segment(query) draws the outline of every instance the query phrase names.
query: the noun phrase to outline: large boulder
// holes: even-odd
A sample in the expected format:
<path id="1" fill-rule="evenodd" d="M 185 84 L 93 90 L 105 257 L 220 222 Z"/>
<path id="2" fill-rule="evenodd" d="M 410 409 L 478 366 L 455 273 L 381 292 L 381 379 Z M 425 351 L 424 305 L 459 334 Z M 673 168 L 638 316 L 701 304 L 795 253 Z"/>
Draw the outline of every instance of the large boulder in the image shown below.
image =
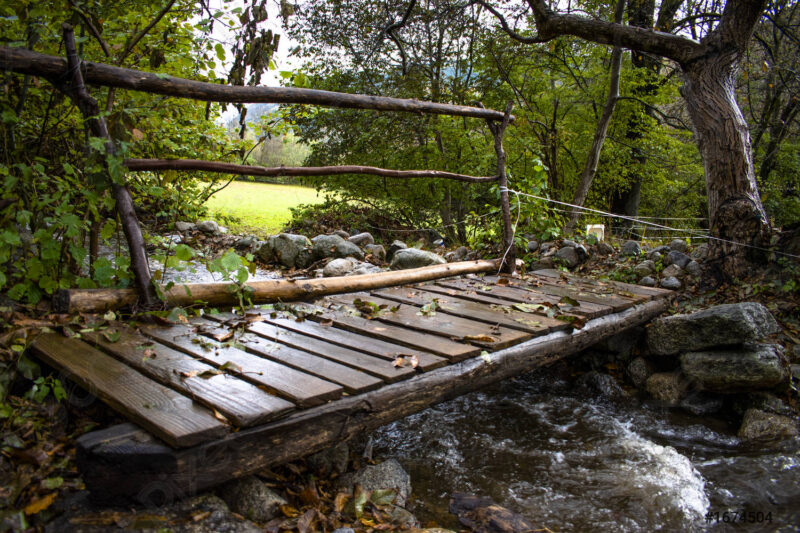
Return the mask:
<path id="1" fill-rule="evenodd" d="M 405 248 L 397 251 L 393 256 L 390 265 L 390 270 L 397 270 L 419 268 L 424 266 L 447 263 L 444 258 L 432 252 L 422 250 L 414 248 Z"/>
<path id="2" fill-rule="evenodd" d="M 360 260 L 364 260 L 364 254 L 359 246 L 342 238 L 337 235 L 320 235 L 312 239 L 312 256 L 314 260 L 318 260 L 331 257 L 337 258 L 354 257 Z"/>
<path id="3" fill-rule="evenodd" d="M 761 304 L 754 302 L 719 305 L 696 313 L 676 315 L 656 320 L 648 330 L 647 341 L 651 353 L 658 355 L 671 355 L 686 351 L 697 351 L 716 346 L 735 345 L 758 340 L 778 331 L 777 323 L 768 310 Z"/>
<path id="4" fill-rule="evenodd" d="M 347 239 L 351 242 L 359 246 L 363 247 L 369 244 L 374 244 L 374 237 L 368 232 L 363 232 L 352 236 Z"/>
<path id="5" fill-rule="evenodd" d="M 340 478 L 338 485 L 351 490 L 357 485 L 361 486 L 363 490 L 368 491 L 383 489 L 391 489 L 396 491 L 396 498 L 395 503 L 400 506 L 404 506 L 411 492 L 411 478 L 396 459 L 389 459 L 379 464 L 366 466 L 355 473 L 346 474 Z"/>
<path id="6" fill-rule="evenodd" d="M 704 390 L 722 393 L 732 393 L 772 387 L 786 378 L 786 373 L 783 363 L 782 347 L 778 345 L 762 344 L 764 345 L 751 344 L 735 350 L 721 350 L 683 353 L 680 358 L 682 371 Z"/>
<path id="7" fill-rule="evenodd" d="M 270 488 L 263 482 L 255 476 L 249 476 L 224 484 L 217 492 L 226 503 L 232 511 L 256 522 L 267 522 L 280 514 L 279 507 L 288 503 L 285 499 Z"/>
<path id="8" fill-rule="evenodd" d="M 556 260 L 570 269 L 574 268 L 580 264 L 580 259 L 576 251 L 575 247 L 568 246 L 564 246 L 557 251 L 555 255 Z"/>
<path id="9" fill-rule="evenodd" d="M 400 250 L 408 248 L 404 242 L 399 240 L 394 240 L 389 246 L 386 256 L 386 261 L 391 261 L 395 253 Z"/>
<path id="10" fill-rule="evenodd" d="M 678 251 L 672 250 L 666 256 L 663 261 L 665 265 L 676 265 L 682 269 L 686 267 L 693 259 L 687 255 L 683 253 Z"/>
<path id="11" fill-rule="evenodd" d="M 758 410 L 756 409 L 748 409 L 745 413 L 742 423 L 738 432 L 738 437 L 743 440 L 771 440 L 789 437 L 794 437 L 798 435 L 798 429 L 797 424 L 794 418 Z"/>
<path id="12" fill-rule="evenodd" d="M 306 268 L 310 263 L 310 249 L 312 244 L 306 236 L 283 233 L 282 234 L 270 236 L 258 250 L 256 254 L 258 258 L 266 262 L 277 262 L 287 268 Z"/>
<path id="13" fill-rule="evenodd" d="M 638 256 L 641 252 L 641 245 L 637 241 L 629 240 L 624 243 L 621 248 L 621 252 L 623 255 L 634 256 Z"/>

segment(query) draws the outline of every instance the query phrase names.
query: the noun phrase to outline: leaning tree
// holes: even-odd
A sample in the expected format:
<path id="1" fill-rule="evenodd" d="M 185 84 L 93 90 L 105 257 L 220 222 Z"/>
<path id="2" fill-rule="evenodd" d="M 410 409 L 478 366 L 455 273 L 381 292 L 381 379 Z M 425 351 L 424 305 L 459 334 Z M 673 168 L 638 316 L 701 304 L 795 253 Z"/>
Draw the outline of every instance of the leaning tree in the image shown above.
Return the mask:
<path id="1" fill-rule="evenodd" d="M 499 18 L 504 30 L 514 39 L 529 43 L 546 42 L 560 36 L 569 35 L 601 44 L 621 47 L 666 58 L 676 62 L 683 73 L 684 83 L 682 91 L 693 126 L 697 143 L 704 165 L 712 240 L 710 244 L 711 272 L 721 278 L 743 277 L 756 259 L 758 250 L 767 240 L 770 228 L 757 188 L 748 126 L 736 101 L 734 81 L 751 36 L 767 4 L 766 0 L 730 0 L 720 9 L 718 24 L 698 41 L 684 36 L 555 11 L 550 8 L 546 0 L 525 0 L 532 12 L 536 30 L 536 36 L 524 36 L 513 30 L 496 7 L 483 0 L 475 0 Z"/>

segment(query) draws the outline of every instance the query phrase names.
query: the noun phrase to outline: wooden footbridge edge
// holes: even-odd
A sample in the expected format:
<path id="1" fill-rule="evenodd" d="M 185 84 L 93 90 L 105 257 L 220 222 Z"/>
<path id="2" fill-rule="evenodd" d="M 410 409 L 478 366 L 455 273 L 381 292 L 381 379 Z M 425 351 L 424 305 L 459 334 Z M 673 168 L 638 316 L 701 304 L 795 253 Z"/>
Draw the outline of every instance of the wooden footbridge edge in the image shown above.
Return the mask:
<path id="1" fill-rule="evenodd" d="M 171 448 L 133 424 L 122 424 L 84 435 L 76 442 L 78 467 L 94 500 L 105 502 L 135 501 L 148 506 L 158 506 L 184 498 L 229 480 L 251 474 L 268 467 L 298 459 L 446 400 L 454 398 L 493 383 L 549 364 L 580 351 L 608 337 L 651 320 L 669 307 L 670 299 L 664 298 L 647 302 L 622 311 L 588 321 L 582 329 L 571 332 L 558 331 L 490 354 L 486 354 L 433 370 L 411 380 L 388 385 L 378 390 L 340 400 L 303 411 L 271 423 L 229 434 L 217 440 L 182 449 Z"/>

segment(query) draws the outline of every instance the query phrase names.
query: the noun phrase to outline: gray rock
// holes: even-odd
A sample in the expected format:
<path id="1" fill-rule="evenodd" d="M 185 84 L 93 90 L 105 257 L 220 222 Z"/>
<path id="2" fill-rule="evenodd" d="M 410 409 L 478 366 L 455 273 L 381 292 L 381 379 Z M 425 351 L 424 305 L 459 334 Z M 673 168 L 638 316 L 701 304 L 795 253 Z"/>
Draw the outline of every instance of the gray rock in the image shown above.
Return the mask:
<path id="1" fill-rule="evenodd" d="M 647 276 L 646 276 L 639 281 L 639 285 L 645 286 L 648 287 L 653 287 L 656 285 L 656 281 L 653 277 Z"/>
<path id="2" fill-rule="evenodd" d="M 683 253 L 686 253 L 688 249 L 688 246 L 685 240 L 676 238 L 670 242 L 669 247 L 671 250 L 676 251 Z"/>
<path id="3" fill-rule="evenodd" d="M 704 390 L 721 393 L 731 393 L 768 388 L 778 384 L 787 377 L 783 365 L 782 346 L 767 344 L 750 344 L 734 350 L 725 350 L 694 352 L 688 352 L 681 355 L 680 359 L 683 372 Z"/>
<path id="4" fill-rule="evenodd" d="M 534 271 L 536 270 L 553 269 L 555 266 L 555 261 L 553 256 L 549 256 L 547 257 L 543 257 L 537 261 L 532 261 L 530 270 Z"/>
<path id="5" fill-rule="evenodd" d="M 659 252 L 655 250 L 651 251 L 647 254 L 647 259 L 653 262 L 658 261 L 662 259 L 662 254 Z"/>
<path id="6" fill-rule="evenodd" d="M 642 357 L 637 357 L 628 364 L 627 373 L 633 385 L 638 388 L 643 388 L 648 378 L 654 373 L 651 365 L 647 360 Z"/>
<path id="7" fill-rule="evenodd" d="M 415 516 L 410 512 L 402 507 L 395 505 L 391 505 L 389 513 L 391 523 L 399 526 L 405 529 L 416 528 L 420 525 Z"/>
<path id="8" fill-rule="evenodd" d="M 646 380 L 646 390 L 651 396 L 657 400 L 672 406 L 678 405 L 688 389 L 688 382 L 680 372 L 671 372 L 669 373 L 654 373 Z"/>
<path id="9" fill-rule="evenodd" d="M 285 499 L 271 489 L 264 483 L 254 476 L 248 476 L 237 480 L 227 483 L 217 490 L 217 494 L 224 500 L 232 511 L 256 522 L 267 522 L 280 514 L 279 507 L 288 503 Z"/>
<path id="10" fill-rule="evenodd" d="M 363 247 L 369 244 L 374 244 L 374 237 L 368 232 L 363 232 L 352 236 L 348 238 L 349 242 L 357 245 Z"/>
<path id="11" fill-rule="evenodd" d="M 223 226 L 219 226 L 218 233 L 221 234 L 227 234 L 228 232 L 228 228 Z"/>
<path id="12" fill-rule="evenodd" d="M 351 528 L 339 528 L 335 530 L 334 529 L 333 533 L 355 533 L 353 529 Z"/>
<path id="13" fill-rule="evenodd" d="M 660 253 L 662 256 L 668 254 L 671 250 L 670 246 L 665 245 L 664 245 L 653 248 L 652 251 Z"/>
<path id="14" fill-rule="evenodd" d="M 347 442 L 341 442 L 334 446 L 316 453 L 306 458 L 306 463 L 313 473 L 319 476 L 334 474 L 342 474 L 346 472 L 349 459 L 349 446 Z"/>
<path id="15" fill-rule="evenodd" d="M 787 416 L 794 416 L 795 411 L 780 398 L 766 391 L 756 391 L 743 394 L 737 395 L 731 405 L 733 411 L 741 416 L 749 409 L 755 409 L 776 414 Z"/>
<path id="16" fill-rule="evenodd" d="M 196 228 L 204 233 L 209 234 L 215 234 L 219 232 L 219 226 L 216 221 L 210 220 L 205 220 L 197 223 Z"/>
<path id="17" fill-rule="evenodd" d="M 252 247 L 257 243 L 257 239 L 253 236 L 245 236 L 236 241 L 234 245 L 235 248 L 240 249 L 248 249 Z"/>
<path id="18" fill-rule="evenodd" d="M 364 254 L 360 247 L 344 239 L 337 235 L 320 235 L 312 239 L 313 246 L 311 252 L 314 261 L 330 257 L 338 258 L 353 257 L 359 260 L 364 260 Z"/>
<path id="19" fill-rule="evenodd" d="M 455 250 L 445 254 L 444 257 L 447 262 L 456 262 L 463 261 L 469 253 L 468 247 L 462 246 Z"/>
<path id="20" fill-rule="evenodd" d="M 575 248 L 580 245 L 578 245 L 578 243 L 572 240 L 568 239 L 562 239 L 561 244 L 562 247 L 568 247 Z"/>
<path id="21" fill-rule="evenodd" d="M 183 232 L 187 232 L 196 229 L 196 225 L 193 223 L 182 221 L 175 222 L 175 227 L 176 231 Z"/>
<path id="22" fill-rule="evenodd" d="M 681 252 L 675 251 L 673 250 L 668 253 L 664 259 L 664 265 L 670 265 L 674 264 L 681 268 L 685 268 L 692 259 L 687 255 Z"/>
<path id="23" fill-rule="evenodd" d="M 365 262 L 361 262 L 355 261 L 355 268 L 347 275 L 359 275 L 381 272 L 384 270 L 377 266 L 370 263 Z"/>
<path id="24" fill-rule="evenodd" d="M 391 270 L 397 270 L 419 268 L 425 266 L 437 264 L 442 264 L 446 263 L 445 259 L 435 253 L 414 248 L 405 248 L 407 249 L 398 250 L 394 255 L 389 266 Z"/>
<path id="25" fill-rule="evenodd" d="M 796 421 L 794 418 L 766 412 L 755 409 L 748 409 L 745 413 L 742 423 L 738 432 L 738 437 L 743 440 L 775 440 L 790 437 L 794 437 L 798 435 L 798 430 Z"/>
<path id="26" fill-rule="evenodd" d="M 556 243 L 551 241 L 550 242 L 546 242 L 541 244 L 540 247 L 540 253 L 545 254 L 549 252 L 555 253 L 556 250 L 557 252 L 558 247 Z"/>
<path id="27" fill-rule="evenodd" d="M 675 264 L 671 264 L 665 268 L 662 272 L 662 276 L 667 277 L 672 277 L 679 278 L 683 276 L 684 272 L 682 268 Z"/>
<path id="28" fill-rule="evenodd" d="M 287 268 L 304 268 L 308 266 L 309 250 L 311 243 L 306 236 L 283 233 L 276 235 L 270 236 L 264 244 L 257 250 L 256 255 L 262 260 L 266 262 L 274 262 L 279 263 Z"/>
<path id="29" fill-rule="evenodd" d="M 355 262 L 350 258 L 338 258 L 330 261 L 323 269 L 323 277 L 338 277 L 345 276 L 354 270 L 356 266 Z"/>
<path id="30" fill-rule="evenodd" d="M 566 246 L 561 248 L 557 251 L 555 255 L 556 261 L 561 263 L 571 269 L 574 268 L 580 264 L 580 261 L 577 253 L 574 247 L 570 247 Z"/>
<path id="31" fill-rule="evenodd" d="M 677 290 L 681 288 L 681 283 L 679 279 L 673 276 L 669 276 L 662 279 L 660 283 L 660 286 L 665 289 L 673 290 Z"/>
<path id="32" fill-rule="evenodd" d="M 641 327 L 634 327 L 612 336 L 605 339 L 596 344 L 596 347 L 602 350 L 616 354 L 616 360 L 627 360 L 630 356 L 634 347 L 642 340 L 645 330 Z"/>
<path id="33" fill-rule="evenodd" d="M 699 261 L 703 261 L 708 258 L 709 250 L 708 244 L 701 244 L 694 249 L 691 253 L 691 257 Z"/>
<path id="34" fill-rule="evenodd" d="M 734 345 L 759 340 L 778 331 L 777 322 L 763 305 L 755 302 L 719 305 L 696 313 L 676 315 L 655 320 L 648 330 L 647 339 L 650 352 L 657 355 L 670 355 L 686 351 L 697 351 L 716 346 Z"/>
<path id="35" fill-rule="evenodd" d="M 342 238 L 346 240 L 350 239 L 350 235 L 347 231 L 341 230 L 336 230 L 332 232 L 333 235 L 337 235 Z"/>
<path id="36" fill-rule="evenodd" d="M 655 273 L 656 267 L 654 261 L 648 259 L 636 265 L 633 269 L 639 279 L 640 278 L 650 276 Z"/>
<path id="37" fill-rule="evenodd" d="M 702 267 L 696 260 L 692 260 L 686 265 L 685 270 L 691 276 L 696 278 L 702 276 Z"/>
<path id="38" fill-rule="evenodd" d="M 382 262 L 386 260 L 386 252 L 385 248 L 381 245 L 375 244 L 367 244 L 364 248 L 365 253 L 371 255 L 376 259 Z"/>
<path id="39" fill-rule="evenodd" d="M 599 393 L 603 396 L 610 398 L 623 398 L 628 396 L 614 378 L 607 374 L 594 371 L 590 371 L 580 377 L 577 381 L 578 384 Z"/>
<path id="40" fill-rule="evenodd" d="M 724 400 L 721 396 L 701 391 L 694 391 L 680 402 L 680 407 L 684 410 L 696 416 L 705 416 L 713 414 L 721 410 L 724 404 Z"/>
<path id="41" fill-rule="evenodd" d="M 535 252 L 539 249 L 539 245 L 538 241 L 534 240 L 529 240 L 526 245 L 526 250 L 529 252 Z"/>
<path id="42" fill-rule="evenodd" d="M 622 245 L 621 250 L 621 254 L 629 256 L 638 256 L 641 252 L 641 246 L 637 241 L 629 240 Z"/>
<path id="43" fill-rule="evenodd" d="M 391 261 L 395 253 L 399 250 L 408 248 L 404 242 L 398 240 L 394 240 L 391 244 L 388 249 L 386 259 L 387 261 Z"/>
<path id="44" fill-rule="evenodd" d="M 595 248 L 598 254 L 603 255 L 612 255 L 615 251 L 612 245 L 602 241 L 597 244 Z"/>
<path id="45" fill-rule="evenodd" d="M 397 491 L 397 496 L 395 503 L 400 506 L 404 506 L 411 492 L 411 482 L 410 477 L 397 460 L 392 458 L 376 465 L 368 465 L 354 474 L 346 474 L 339 479 L 339 486 L 352 490 L 355 485 L 360 485 L 363 489 L 368 491 L 380 489 L 393 489 Z"/>

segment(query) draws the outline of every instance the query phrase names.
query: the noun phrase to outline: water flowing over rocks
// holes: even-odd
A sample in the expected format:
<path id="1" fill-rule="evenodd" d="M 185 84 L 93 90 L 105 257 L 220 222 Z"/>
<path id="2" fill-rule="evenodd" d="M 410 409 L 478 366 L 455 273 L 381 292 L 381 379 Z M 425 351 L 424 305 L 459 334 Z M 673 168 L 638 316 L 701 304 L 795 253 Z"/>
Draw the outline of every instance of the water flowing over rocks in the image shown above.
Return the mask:
<path id="1" fill-rule="evenodd" d="M 390 265 L 390 270 L 396 270 L 411 269 L 431 265 L 447 263 L 444 258 L 432 252 L 414 248 L 404 248 L 396 251 L 393 255 Z"/>

